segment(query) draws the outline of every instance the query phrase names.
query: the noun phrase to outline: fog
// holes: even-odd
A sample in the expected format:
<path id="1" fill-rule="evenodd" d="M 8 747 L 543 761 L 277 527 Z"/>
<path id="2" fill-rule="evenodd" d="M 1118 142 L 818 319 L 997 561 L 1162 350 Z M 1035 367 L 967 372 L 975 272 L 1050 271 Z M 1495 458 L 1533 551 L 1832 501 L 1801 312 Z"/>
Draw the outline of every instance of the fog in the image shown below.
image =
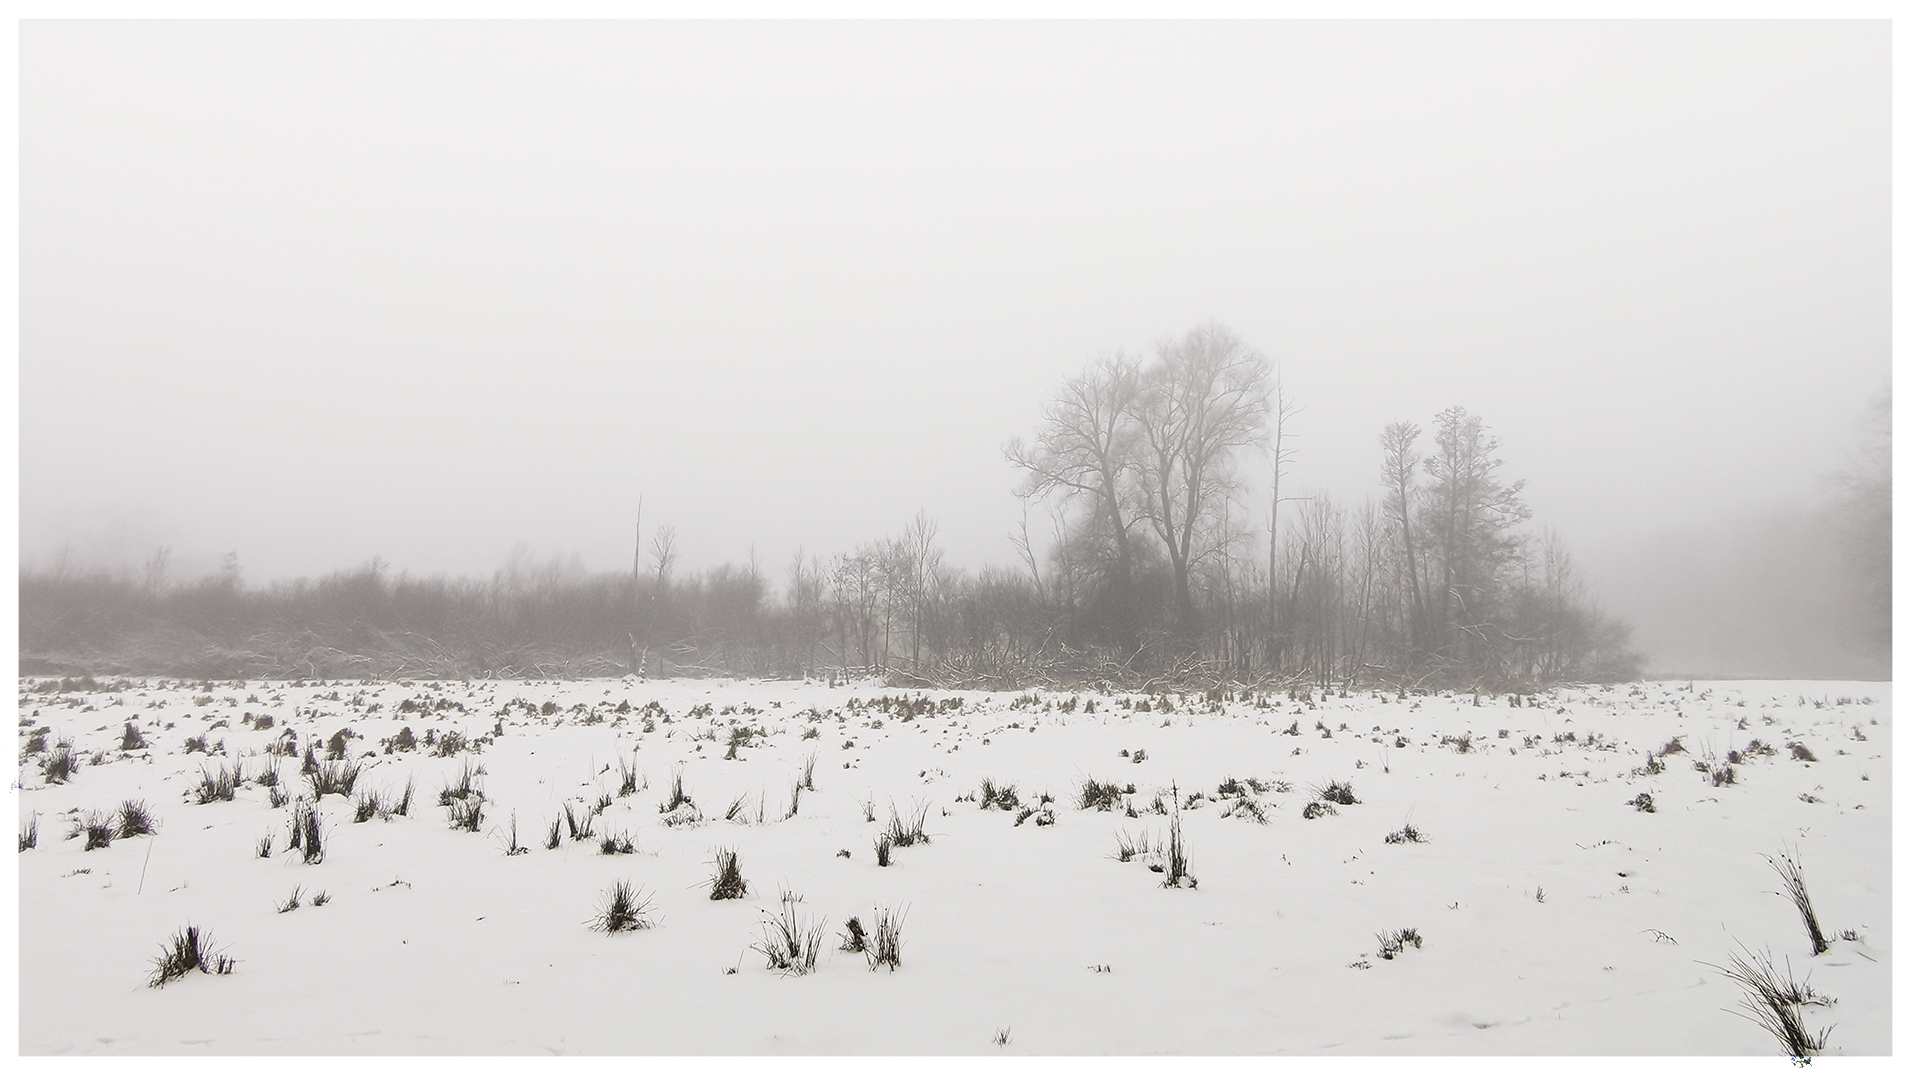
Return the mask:
<path id="1" fill-rule="evenodd" d="M 932 515 L 951 565 L 1010 564 L 1021 507 L 1002 444 L 1032 431 L 1047 393 L 1100 352 L 1151 345 L 1213 318 L 1275 360 L 1296 415 L 1288 484 L 1352 504 L 1377 491 L 1382 426 L 1459 404 L 1486 418 L 1540 525 L 1562 533 L 1615 613 L 1634 617 L 1658 667 L 1757 671 L 1694 641 L 1744 610 L 1724 600 L 1670 602 L 1660 580 L 1694 555 L 1665 533 L 1711 535 L 1816 506 L 1890 373 L 1889 23 L 28 23 L 20 32 L 20 534 L 22 563 L 134 570 L 163 545 L 177 574 L 211 571 L 231 551 L 251 584 L 325 573 L 378 557 L 402 572 L 489 575 L 514 556 L 627 568 L 635 523 L 675 526 L 681 571 L 752 558 L 777 575 L 799 547 L 826 556 Z M 1265 514 L 1265 464 L 1249 469 L 1245 510 Z"/>

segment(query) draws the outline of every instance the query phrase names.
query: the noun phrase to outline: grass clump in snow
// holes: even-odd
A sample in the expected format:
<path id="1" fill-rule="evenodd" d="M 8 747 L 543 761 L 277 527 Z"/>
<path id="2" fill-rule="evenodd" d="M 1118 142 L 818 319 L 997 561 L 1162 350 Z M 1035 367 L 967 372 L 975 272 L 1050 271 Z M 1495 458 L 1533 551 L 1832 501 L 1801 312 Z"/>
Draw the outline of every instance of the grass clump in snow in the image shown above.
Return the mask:
<path id="1" fill-rule="evenodd" d="M 651 928 L 653 924 L 648 916 L 651 901 L 633 888 L 629 881 L 618 881 L 607 891 L 604 902 L 589 923 L 591 929 L 598 932 L 615 933 Z"/>
<path id="2" fill-rule="evenodd" d="M 157 823 L 145 802 L 141 800 L 127 799 L 120 805 L 117 818 L 116 834 L 117 838 L 128 838 L 150 834 L 156 831 Z"/>
<path id="3" fill-rule="evenodd" d="M 1401 828 L 1387 835 L 1384 839 L 1386 844 L 1419 843 L 1426 842 L 1427 838 L 1423 832 L 1415 827 L 1409 819 Z"/>
<path id="4" fill-rule="evenodd" d="M 581 841 L 589 839 L 595 835 L 594 830 L 595 813 L 584 811 L 581 816 L 573 809 L 573 804 L 567 801 L 563 806 L 563 822 L 567 829 L 570 837 L 574 841 Z M 553 834 L 557 823 L 553 822 Z"/>
<path id="5" fill-rule="evenodd" d="M 900 928 L 906 909 L 899 911 L 879 908 L 875 917 L 875 930 L 864 950 L 872 971 L 885 966 L 893 973 L 900 965 Z"/>
<path id="6" fill-rule="evenodd" d="M 209 933 L 202 936 L 198 927 L 189 925 L 174 935 L 169 942 L 162 944 L 161 955 L 154 960 L 155 968 L 149 980 L 151 986 L 157 988 L 181 979 L 194 970 L 211 974 L 224 975 L 232 973 L 235 963 L 231 956 L 211 951 L 211 938 Z"/>
<path id="7" fill-rule="evenodd" d="M 684 789 L 682 767 L 680 766 L 673 772 L 670 792 L 659 805 L 659 814 L 668 814 L 684 806 L 695 807 L 693 799 Z"/>
<path id="8" fill-rule="evenodd" d="M 930 839 L 924 830 L 929 804 L 918 802 L 914 813 L 906 823 L 898 813 L 892 800 L 890 808 L 890 820 L 886 835 L 894 846 L 907 848 L 917 843 L 929 843 Z"/>
<path id="9" fill-rule="evenodd" d="M 291 894 L 283 901 L 275 905 L 277 912 L 283 914 L 297 909 L 301 906 L 302 886 L 296 886 Z"/>
<path id="10" fill-rule="evenodd" d="M 561 845 L 563 820 L 554 818 L 550 825 L 544 845 L 546 850 L 555 850 Z"/>
<path id="11" fill-rule="evenodd" d="M 124 753 L 147 748 L 149 744 L 134 722 L 125 722 L 120 748 Z"/>
<path id="12" fill-rule="evenodd" d="M 1782 852 L 1777 857 L 1765 856 L 1766 860 L 1779 875 L 1784 885 L 1784 895 L 1791 901 L 1800 915 L 1811 942 L 1813 955 L 1819 955 L 1828 950 L 1829 945 L 1817 919 L 1807 891 L 1800 866 L 1793 854 Z"/>
<path id="13" fill-rule="evenodd" d="M 636 846 L 634 842 L 628 835 L 619 833 L 615 834 L 607 832 L 599 841 L 599 853 L 605 855 L 632 854 L 636 853 Z"/>
<path id="14" fill-rule="evenodd" d="M 454 803 L 483 797 L 482 788 L 468 760 L 462 766 L 458 781 L 446 784 L 440 791 L 439 805 L 449 807 Z"/>
<path id="15" fill-rule="evenodd" d="M 1750 1014 L 1744 1016 L 1770 1032 L 1793 1060 L 1808 1062 L 1810 1057 L 1824 1049 L 1830 1026 L 1814 1035 L 1805 1027 L 1799 1008 L 1810 1005 L 1829 1005 L 1832 1001 L 1815 993 L 1807 982 L 1802 986 L 1790 978 L 1789 960 L 1782 976 L 1768 954 L 1761 955 L 1749 953 L 1749 961 L 1735 952 L 1729 957 L 1729 967 L 1716 967 L 1745 991 L 1740 1003 Z"/>
<path id="16" fill-rule="evenodd" d="M 518 843 L 518 832 L 515 809 L 511 816 L 508 830 L 505 854 L 510 857 L 528 853 L 529 849 Z"/>
<path id="17" fill-rule="evenodd" d="M 473 832 L 479 832 L 481 828 L 485 801 L 481 795 L 474 795 L 463 799 L 454 799 L 447 807 L 447 823 L 451 829 Z"/>
<path id="18" fill-rule="evenodd" d="M 867 951 L 867 936 L 858 918 L 852 915 L 845 923 L 845 932 L 839 935 L 842 941 L 839 950 L 844 952 L 859 953 Z"/>
<path id="19" fill-rule="evenodd" d="M 289 841 L 290 848 L 301 851 L 304 861 L 308 864 L 316 864 L 323 861 L 324 853 L 323 843 L 324 831 L 316 810 L 301 798 L 295 805 Z"/>
<path id="20" fill-rule="evenodd" d="M 316 800 L 327 794 L 336 794 L 347 798 L 352 794 L 361 768 L 358 764 L 345 760 L 337 760 L 317 763 L 308 748 L 307 759 L 311 764 L 311 768 L 303 772 Z"/>
<path id="21" fill-rule="evenodd" d="M 1078 808 L 1083 809 L 1111 810 L 1120 804 L 1121 788 L 1113 783 L 1099 782 L 1089 777 L 1084 782 L 1078 796 Z"/>
<path id="22" fill-rule="evenodd" d="M 1125 863 L 1131 861 L 1137 856 L 1147 856 L 1151 851 L 1149 836 L 1145 830 L 1137 837 L 1131 837 L 1124 831 L 1117 832 L 1116 860 Z"/>
<path id="23" fill-rule="evenodd" d="M 1015 784 L 997 785 L 989 778 L 984 778 L 981 783 L 979 797 L 979 808 L 985 810 L 994 807 L 1007 811 L 1019 809 L 1021 803 Z"/>
<path id="24" fill-rule="evenodd" d="M 1804 743 L 1794 742 L 1789 747 L 1792 759 L 1804 762 L 1815 762 L 1819 760 Z"/>
<path id="25" fill-rule="evenodd" d="M 805 975 L 814 971 L 824 928 L 821 924 L 798 916 L 795 906 L 801 899 L 784 892 L 779 915 L 767 916 L 762 926 L 761 942 L 750 946 L 766 957 L 767 967 L 786 974 Z"/>
<path id="26" fill-rule="evenodd" d="M 737 850 L 718 848 L 715 853 L 714 871 L 711 879 L 709 899 L 714 900 L 741 899 L 748 893 L 748 884 L 741 875 Z"/>
<path id="27" fill-rule="evenodd" d="M 1178 787 L 1171 785 L 1171 798 L 1178 802 L 1170 818 L 1169 842 L 1166 848 L 1166 861 L 1162 866 L 1165 873 L 1163 887 L 1178 888 L 1185 878 L 1191 888 L 1198 887 L 1198 882 L 1188 871 L 1188 859 L 1181 828 Z"/>
<path id="28" fill-rule="evenodd" d="M 88 851 L 98 848 L 109 848 L 116 830 L 114 817 L 110 814 L 94 811 L 90 811 L 84 815 L 76 817 L 66 837 L 71 840 L 82 836 L 86 838 L 84 850 Z"/>
<path id="29" fill-rule="evenodd" d="M 1657 811 L 1652 795 L 1648 792 L 1641 791 L 1634 799 L 1628 801 L 1626 805 L 1630 805 L 1640 812 L 1652 813 Z"/>
<path id="30" fill-rule="evenodd" d="M 1384 960 L 1391 960 L 1404 951 L 1405 947 L 1409 944 L 1418 951 L 1422 946 L 1423 940 L 1415 927 L 1376 933 L 1380 946 L 1378 954 Z"/>
<path id="31" fill-rule="evenodd" d="M 222 764 L 216 772 L 209 772 L 202 765 L 200 782 L 194 789 L 196 802 L 202 805 L 217 801 L 233 801 L 238 786 L 244 782 L 242 763 L 236 762 L 229 767 Z"/>
<path id="32" fill-rule="evenodd" d="M 37 813 L 32 815 L 26 825 L 21 828 L 19 834 L 19 851 L 22 852 L 37 847 L 38 830 Z"/>
<path id="33" fill-rule="evenodd" d="M 1350 783 L 1342 781 L 1331 781 L 1324 785 L 1312 789 L 1319 800 L 1329 803 L 1345 806 L 1358 804 L 1359 800 L 1355 797 Z"/>
<path id="34" fill-rule="evenodd" d="M 892 842 L 891 837 L 886 831 L 876 837 L 873 844 L 876 861 L 879 867 L 887 867 L 891 864 Z"/>

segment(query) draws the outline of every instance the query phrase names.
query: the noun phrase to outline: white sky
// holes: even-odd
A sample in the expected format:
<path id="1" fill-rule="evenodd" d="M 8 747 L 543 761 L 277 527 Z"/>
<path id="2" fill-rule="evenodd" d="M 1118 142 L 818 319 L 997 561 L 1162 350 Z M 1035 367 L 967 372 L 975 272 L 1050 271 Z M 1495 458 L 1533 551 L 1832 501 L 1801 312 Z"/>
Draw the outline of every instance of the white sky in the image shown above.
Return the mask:
<path id="1" fill-rule="evenodd" d="M 1381 427 L 1459 403 L 1486 417 L 1537 514 L 1591 560 L 1669 523 L 1806 500 L 1835 467 L 1890 370 L 1890 31 L 1887 23 L 205 23 L 25 23 L 20 30 L 20 503 L 22 557 L 138 560 L 166 541 L 184 567 L 236 549 L 251 581 L 325 573 L 379 555 L 400 570 L 490 574 L 520 540 L 604 570 L 625 566 L 639 493 L 646 525 L 673 523 L 686 569 L 757 555 L 778 575 L 798 544 L 825 555 L 900 529 L 919 507 L 936 517 L 952 564 L 1010 563 L 1018 508 L 1002 442 L 1031 432 L 1046 392 L 1102 350 L 1142 347 L 1215 317 L 1279 362 L 1299 415 L 1293 484 L 1353 503 L 1375 488 Z"/>

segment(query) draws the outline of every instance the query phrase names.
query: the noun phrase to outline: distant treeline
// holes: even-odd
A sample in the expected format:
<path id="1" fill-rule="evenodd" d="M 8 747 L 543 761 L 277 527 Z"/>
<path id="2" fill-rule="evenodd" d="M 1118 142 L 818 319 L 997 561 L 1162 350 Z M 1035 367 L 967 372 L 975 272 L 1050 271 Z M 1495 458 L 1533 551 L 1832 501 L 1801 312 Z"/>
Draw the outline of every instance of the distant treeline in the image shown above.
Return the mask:
<path id="1" fill-rule="evenodd" d="M 1556 681 L 1630 678 L 1640 667 L 1623 627 L 1595 609 L 1556 536 L 1527 534 L 1521 482 L 1501 478 L 1496 442 L 1479 418 L 1455 407 L 1437 415 L 1424 456 L 1419 426 L 1395 422 L 1378 438 L 1379 496 L 1348 510 L 1323 497 L 1282 497 L 1292 409 L 1265 359 L 1212 324 L 1161 346 L 1149 364 L 1120 353 L 1097 361 L 1057 390 L 1032 441 L 1007 445 L 1007 460 L 1025 476 L 1019 494 L 1055 513 L 1055 541 L 1038 557 L 1024 528 L 1015 536 L 1024 562 L 973 573 L 944 567 L 933 520 L 921 513 L 901 533 L 828 558 L 798 556 L 778 580 L 734 565 L 679 578 L 672 529 L 659 526 L 629 572 L 597 575 L 513 567 L 487 581 L 394 576 L 378 561 L 315 581 L 246 588 L 233 561 L 223 576 L 178 586 L 165 581 L 163 555 L 141 576 L 23 572 L 20 590 L 22 670 L 233 676 L 555 676 L 717 673 L 776 676 L 883 673 L 908 682 L 976 687 L 1100 681 L 1130 685 L 1303 684 L 1328 690 L 1370 685 L 1518 689 Z M 1273 487 L 1250 498 L 1266 506 L 1266 529 L 1250 526 L 1237 464 L 1244 452 L 1272 450 Z"/>

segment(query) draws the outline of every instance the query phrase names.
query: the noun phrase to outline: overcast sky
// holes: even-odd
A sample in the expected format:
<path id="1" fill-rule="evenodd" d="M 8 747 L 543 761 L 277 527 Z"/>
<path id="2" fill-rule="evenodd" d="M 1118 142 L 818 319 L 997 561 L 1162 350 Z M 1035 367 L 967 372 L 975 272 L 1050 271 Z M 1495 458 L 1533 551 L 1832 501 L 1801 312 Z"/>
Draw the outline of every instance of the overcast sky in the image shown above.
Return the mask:
<path id="1" fill-rule="evenodd" d="M 20 35 L 21 556 L 136 561 L 166 542 L 183 568 L 235 549 L 250 581 L 320 574 L 379 556 L 402 571 L 489 575 L 519 542 L 605 570 L 627 565 L 639 494 L 646 526 L 674 524 L 686 569 L 757 556 L 778 574 L 799 545 L 826 555 L 900 529 L 919 508 L 936 518 L 951 564 L 1010 563 L 1018 507 L 1002 442 L 1032 432 L 1044 395 L 1102 351 L 1141 348 L 1215 318 L 1276 361 L 1297 405 L 1293 487 L 1356 503 L 1376 488 L 1381 427 L 1459 403 L 1486 418 L 1537 516 L 1592 560 L 1670 522 L 1803 502 L 1842 461 L 1862 413 L 1889 379 L 1889 25 L 1884 23 L 295 23 L 24 23 Z"/>

